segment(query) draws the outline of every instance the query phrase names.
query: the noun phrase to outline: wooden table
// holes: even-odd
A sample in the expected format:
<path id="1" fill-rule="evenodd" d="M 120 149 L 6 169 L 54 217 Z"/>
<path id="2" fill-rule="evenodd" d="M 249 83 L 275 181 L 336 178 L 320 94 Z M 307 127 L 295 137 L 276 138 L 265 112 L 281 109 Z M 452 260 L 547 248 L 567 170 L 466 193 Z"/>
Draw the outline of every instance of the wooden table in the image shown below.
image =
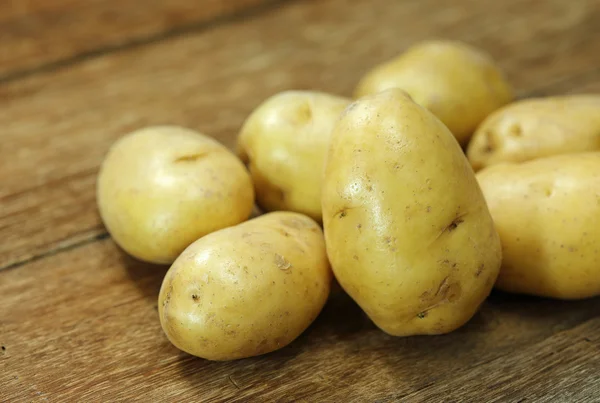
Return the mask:
<path id="1" fill-rule="evenodd" d="M 494 294 L 466 327 L 446 336 L 393 338 L 376 329 L 346 296 L 336 293 L 314 325 L 289 347 L 266 356 L 225 363 L 210 362 L 181 353 L 165 339 L 158 321 L 156 296 L 166 268 L 136 262 L 119 251 L 105 231 L 96 210 L 94 185 L 99 164 L 110 144 L 122 134 L 145 125 L 171 123 L 198 129 L 232 147 L 241 122 L 260 101 L 278 91 L 291 88 L 314 89 L 349 95 L 360 76 L 371 66 L 392 57 L 416 41 L 434 37 L 461 39 L 491 52 L 522 96 L 600 91 L 600 0 L 404 0 L 325 0 L 321 1 L 277 0 L 145 0 L 0 0 L 0 402 L 42 401 L 316 401 L 321 402 L 412 401 L 600 401 L 600 299 L 567 302 Z"/>

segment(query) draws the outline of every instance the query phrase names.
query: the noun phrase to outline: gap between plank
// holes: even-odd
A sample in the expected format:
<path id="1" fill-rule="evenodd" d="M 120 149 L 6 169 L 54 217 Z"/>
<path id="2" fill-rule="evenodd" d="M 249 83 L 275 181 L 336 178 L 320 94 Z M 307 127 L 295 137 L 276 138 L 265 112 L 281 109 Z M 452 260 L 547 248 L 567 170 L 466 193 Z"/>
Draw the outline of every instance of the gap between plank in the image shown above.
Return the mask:
<path id="1" fill-rule="evenodd" d="M 119 44 L 102 46 L 96 49 L 85 51 L 76 55 L 33 67 L 8 73 L 0 77 L 0 85 L 26 78 L 33 75 L 53 72 L 67 67 L 111 53 L 116 53 L 138 48 L 186 35 L 186 34 L 202 32 L 240 21 L 266 13 L 277 9 L 288 3 L 292 3 L 299 0 L 269 0 L 267 2 L 238 11 L 223 15 L 210 20 L 187 24 L 181 26 L 158 34 L 145 36 L 126 42 Z"/>
<path id="2" fill-rule="evenodd" d="M 7 265 L 0 267 L 0 273 L 6 271 L 30 264 L 42 259 L 56 255 L 65 252 L 70 251 L 89 244 L 109 238 L 109 233 L 104 230 L 99 233 L 72 243 L 69 243 L 69 238 L 62 242 L 60 244 L 41 253 L 9 263 Z"/>

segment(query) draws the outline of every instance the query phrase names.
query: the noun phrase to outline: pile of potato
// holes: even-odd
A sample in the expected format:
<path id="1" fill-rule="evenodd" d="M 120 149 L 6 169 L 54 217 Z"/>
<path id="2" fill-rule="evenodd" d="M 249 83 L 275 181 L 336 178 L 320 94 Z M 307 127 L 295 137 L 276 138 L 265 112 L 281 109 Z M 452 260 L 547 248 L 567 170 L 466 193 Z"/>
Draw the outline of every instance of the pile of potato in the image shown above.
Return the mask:
<path id="1" fill-rule="evenodd" d="M 372 70 L 358 83 L 355 100 L 313 91 L 285 91 L 266 100 L 246 119 L 239 136 L 238 157 L 210 137 L 179 127 L 151 127 L 126 135 L 112 146 L 99 172 L 97 195 L 100 214 L 113 239 L 128 253 L 147 262 L 172 264 L 163 281 L 159 297 L 160 324 L 170 341 L 181 350 L 210 360 L 230 360 L 267 353 L 288 345 L 312 323 L 328 299 L 333 277 L 383 332 L 398 336 L 448 333 L 468 322 L 494 287 L 507 291 L 563 299 L 583 298 L 600 295 L 600 151 L 600 96 L 584 95 L 514 101 L 511 87 L 489 56 L 467 45 L 450 41 L 430 41 L 415 45 L 399 57 Z M 266 213 L 250 220 L 255 201 Z"/>

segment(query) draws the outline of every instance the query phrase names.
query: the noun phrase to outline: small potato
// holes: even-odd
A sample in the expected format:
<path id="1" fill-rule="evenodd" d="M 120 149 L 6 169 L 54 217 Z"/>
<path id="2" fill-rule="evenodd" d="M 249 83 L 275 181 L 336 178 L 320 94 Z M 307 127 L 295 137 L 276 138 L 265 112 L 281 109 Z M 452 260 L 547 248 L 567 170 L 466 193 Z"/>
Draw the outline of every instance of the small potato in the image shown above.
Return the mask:
<path id="1" fill-rule="evenodd" d="M 487 166 L 503 162 L 521 162 L 537 158 L 561 154 L 600 150 L 600 95 L 572 95 L 524 100 L 513 103 L 491 114 L 476 131 L 468 147 L 467 154 L 473 168 L 477 170 Z"/>
<path id="2" fill-rule="evenodd" d="M 231 360 L 264 354 L 284 347 L 300 335 L 315 319 L 325 304 L 330 291 L 332 276 L 326 254 L 322 230 L 313 220 L 301 214 L 289 212 L 274 212 L 205 236 L 188 247 L 175 261 L 164 279 L 159 296 L 159 314 L 162 327 L 170 341 L 178 348 L 190 354 L 210 360 Z"/>
<path id="3" fill-rule="evenodd" d="M 489 114 L 514 99 L 512 89 L 495 63 L 488 55 L 475 48 L 460 42 L 435 40 L 417 44 L 396 58 L 373 69 L 361 80 L 355 92 L 356 97 L 373 94 L 389 88 L 401 88 L 410 94 L 414 101 L 430 110 L 448 127 L 461 144 L 465 144 L 480 122 Z"/>
<path id="4" fill-rule="evenodd" d="M 102 219 L 113 238 L 125 251 L 137 258 L 148 262 L 169 264 L 189 245 L 200 237 L 222 228 L 240 223 L 248 218 L 253 208 L 254 199 L 252 182 L 242 162 L 223 146 L 211 138 L 185 128 L 166 126 L 144 128 L 124 136 L 111 147 L 100 169 L 97 185 L 97 202 Z"/>
<path id="5" fill-rule="evenodd" d="M 240 134 L 238 148 L 242 160 L 248 163 L 254 183 L 258 204 L 268 211 L 279 210 L 288 210 L 303 213 L 321 222 L 321 184 L 325 157 L 329 141 L 330 133 L 336 120 L 351 100 L 315 91 L 286 91 L 269 98 L 254 111 L 245 122 Z"/>
<path id="6" fill-rule="evenodd" d="M 600 153 L 582 153 L 549 157 L 518 164 L 499 164 L 480 171 L 477 177 L 485 196 L 501 239 L 503 252 L 503 262 L 496 288 L 510 292 L 563 299 L 578 299 L 600 295 Z"/>
<path id="7" fill-rule="evenodd" d="M 488 210 L 471 168 L 456 140 L 444 125 L 428 111 L 415 103 L 400 89 L 392 89 L 359 100 L 348 107 L 334 128 L 325 173 L 323 188 L 323 217 L 327 250 L 333 270 L 339 283 L 381 329 L 390 334 L 400 336 L 447 333 L 461 326 L 473 316 L 489 293 L 497 277 L 501 258 L 500 242 Z"/>

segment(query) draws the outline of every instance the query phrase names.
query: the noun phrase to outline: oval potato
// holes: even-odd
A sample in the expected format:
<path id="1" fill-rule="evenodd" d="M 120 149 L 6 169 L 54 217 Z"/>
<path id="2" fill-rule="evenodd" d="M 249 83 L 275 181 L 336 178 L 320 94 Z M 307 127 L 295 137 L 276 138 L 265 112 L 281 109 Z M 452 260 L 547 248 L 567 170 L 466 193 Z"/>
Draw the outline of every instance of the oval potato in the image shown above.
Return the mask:
<path id="1" fill-rule="evenodd" d="M 321 185 L 324 163 L 331 131 L 336 120 L 351 100 L 333 95 L 312 91 L 286 91 L 273 96 L 260 105 L 247 119 L 240 133 L 238 144 L 239 156 L 248 164 L 255 186 L 256 195 L 258 204 L 268 211 L 279 210 L 288 210 L 303 213 L 321 222 Z"/>
<path id="2" fill-rule="evenodd" d="M 499 164 L 480 171 L 477 175 L 501 239 L 503 252 L 503 262 L 496 286 L 503 291 L 563 299 L 577 299 L 600 295 L 600 199 L 600 153 L 583 153 L 549 157 L 518 164 Z"/>
<path id="3" fill-rule="evenodd" d="M 315 319 L 326 302 L 330 291 L 332 276 L 326 254 L 322 230 L 312 219 L 299 213 L 276 212 L 267 214 L 238 225 L 215 232 L 200 239 L 188 247 L 175 261 L 164 279 L 159 296 L 159 314 L 162 327 L 170 341 L 178 348 L 190 354 L 211 360 L 230 360 L 264 354 L 286 346 L 302 333 Z"/>
<path id="4" fill-rule="evenodd" d="M 359 83 L 355 92 L 356 97 L 373 94 L 389 88 L 401 88 L 410 94 L 414 101 L 430 110 L 448 127 L 461 144 L 465 144 L 483 119 L 493 111 L 513 100 L 513 91 L 501 72 L 489 55 L 473 47 L 461 42 L 444 40 L 433 40 L 416 44 L 394 59 L 376 67 L 365 75 Z"/>
<path id="5" fill-rule="evenodd" d="M 189 129 L 171 126 L 156 126 L 135 131 L 118 140 L 110 149 L 101 166 L 97 183 L 97 201 L 101 217 L 114 240 L 127 252 L 137 258 L 148 262 L 169 264 L 189 245 L 200 237 L 216 230 L 242 222 L 248 218 L 253 208 L 254 198 L 252 182 L 242 162 L 223 146 L 211 138 Z"/>
<path id="6" fill-rule="evenodd" d="M 362 308 L 378 327 L 390 334 L 400 336 L 447 333 L 461 326 L 471 318 L 488 295 L 496 279 L 500 265 L 501 253 L 499 239 L 472 170 L 459 145 L 445 126 L 428 111 L 415 103 L 401 90 L 393 89 L 360 99 L 348 107 L 334 128 L 327 162 L 323 190 L 323 219 L 328 256 L 337 279 L 346 291 Z"/>
<path id="7" fill-rule="evenodd" d="M 600 150 L 600 95 L 572 95 L 566 96 L 531 99 L 516 102 L 498 110 L 485 119 L 474 135 L 467 149 L 467 155 L 474 169 L 478 170 L 484 167 L 503 162 L 522 162 L 537 158 L 560 154 Z"/>

